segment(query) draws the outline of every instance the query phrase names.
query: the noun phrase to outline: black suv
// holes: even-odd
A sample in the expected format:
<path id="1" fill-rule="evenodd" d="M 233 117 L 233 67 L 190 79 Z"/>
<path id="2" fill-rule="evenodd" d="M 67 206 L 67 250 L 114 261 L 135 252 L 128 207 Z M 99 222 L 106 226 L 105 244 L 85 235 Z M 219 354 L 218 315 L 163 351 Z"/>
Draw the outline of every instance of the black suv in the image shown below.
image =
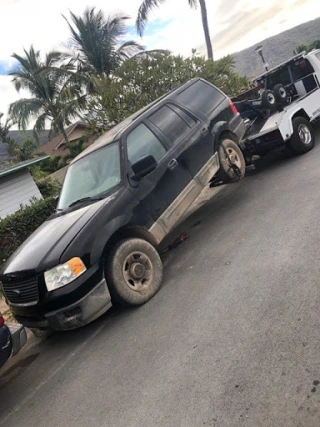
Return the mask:
<path id="1" fill-rule="evenodd" d="M 188 212 L 195 200 L 207 186 L 241 179 L 245 172 L 245 162 L 238 144 L 245 131 L 244 123 L 230 99 L 210 83 L 200 79 L 193 79 L 122 122 L 101 137 L 74 160 L 68 169 L 55 213 L 25 241 L 7 262 L 1 277 L 6 298 L 16 319 L 29 328 L 61 330 L 74 328 L 90 322 L 108 309 L 112 302 L 130 305 L 139 305 L 150 299 L 159 290 L 162 279 L 162 264 L 157 248 L 164 238 Z"/>

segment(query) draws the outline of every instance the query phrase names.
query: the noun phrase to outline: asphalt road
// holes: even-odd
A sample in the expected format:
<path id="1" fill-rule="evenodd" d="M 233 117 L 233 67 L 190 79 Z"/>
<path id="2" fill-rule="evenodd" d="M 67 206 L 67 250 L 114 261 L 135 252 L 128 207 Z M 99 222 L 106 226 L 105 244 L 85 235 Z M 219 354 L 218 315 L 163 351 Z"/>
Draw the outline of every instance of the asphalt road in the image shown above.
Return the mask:
<path id="1" fill-rule="evenodd" d="M 242 182 L 224 187 L 208 204 L 181 226 L 179 230 L 190 232 L 190 238 L 165 256 L 165 280 L 161 291 L 148 303 L 140 308 L 124 310 L 114 309 L 88 327 L 73 332 L 55 335 L 45 342 L 33 345 L 21 354 L 20 359 L 8 366 L 0 380 L 0 426 L 21 427 L 92 427 L 101 426 L 124 427 L 198 427 L 203 426 L 226 427 L 319 427 L 320 423 L 320 184 L 320 142 L 315 149 L 304 156 L 286 159 L 277 156 L 246 177 Z"/>

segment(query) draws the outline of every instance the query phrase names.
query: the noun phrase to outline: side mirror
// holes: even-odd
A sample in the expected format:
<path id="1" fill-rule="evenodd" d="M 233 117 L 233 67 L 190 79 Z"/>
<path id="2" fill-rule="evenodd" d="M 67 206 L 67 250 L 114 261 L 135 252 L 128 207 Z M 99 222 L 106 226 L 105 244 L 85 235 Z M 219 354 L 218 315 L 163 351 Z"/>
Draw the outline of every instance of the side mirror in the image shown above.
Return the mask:
<path id="1" fill-rule="evenodd" d="M 134 173 L 134 175 L 130 178 L 135 181 L 140 181 L 143 177 L 147 175 L 151 172 L 156 169 L 157 165 L 157 163 L 155 159 L 152 155 L 149 155 L 141 159 L 132 165 L 132 169 Z"/>

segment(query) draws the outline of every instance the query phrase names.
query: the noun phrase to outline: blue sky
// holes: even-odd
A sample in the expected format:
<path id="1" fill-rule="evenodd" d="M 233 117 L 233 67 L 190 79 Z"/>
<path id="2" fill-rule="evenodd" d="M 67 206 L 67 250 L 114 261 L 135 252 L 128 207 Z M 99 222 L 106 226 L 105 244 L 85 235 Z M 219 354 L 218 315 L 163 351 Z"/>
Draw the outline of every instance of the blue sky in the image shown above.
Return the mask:
<path id="1" fill-rule="evenodd" d="M 0 75 L 4 75 L 8 74 L 9 70 L 7 61 L 1 61 L 0 59 Z"/>

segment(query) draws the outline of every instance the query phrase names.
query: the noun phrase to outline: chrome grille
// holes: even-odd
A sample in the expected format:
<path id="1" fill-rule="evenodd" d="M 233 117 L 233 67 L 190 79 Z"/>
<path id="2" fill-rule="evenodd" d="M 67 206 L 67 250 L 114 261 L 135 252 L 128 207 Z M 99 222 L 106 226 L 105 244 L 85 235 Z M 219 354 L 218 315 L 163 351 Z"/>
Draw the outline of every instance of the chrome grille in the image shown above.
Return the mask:
<path id="1" fill-rule="evenodd" d="M 10 303 L 18 305 L 31 305 L 37 303 L 39 299 L 38 278 L 37 276 L 32 276 L 25 278 L 10 278 L 2 281 L 3 290 L 6 297 Z"/>

